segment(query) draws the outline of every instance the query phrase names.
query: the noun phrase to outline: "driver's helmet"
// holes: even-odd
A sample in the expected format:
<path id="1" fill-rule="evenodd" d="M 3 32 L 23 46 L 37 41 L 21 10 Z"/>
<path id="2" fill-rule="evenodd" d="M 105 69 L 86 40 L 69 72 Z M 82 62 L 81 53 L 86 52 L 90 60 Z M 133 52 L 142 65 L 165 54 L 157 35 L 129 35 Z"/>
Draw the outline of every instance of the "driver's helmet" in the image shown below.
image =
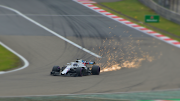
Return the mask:
<path id="1" fill-rule="evenodd" d="M 78 64 L 74 63 L 73 66 L 78 66 Z"/>

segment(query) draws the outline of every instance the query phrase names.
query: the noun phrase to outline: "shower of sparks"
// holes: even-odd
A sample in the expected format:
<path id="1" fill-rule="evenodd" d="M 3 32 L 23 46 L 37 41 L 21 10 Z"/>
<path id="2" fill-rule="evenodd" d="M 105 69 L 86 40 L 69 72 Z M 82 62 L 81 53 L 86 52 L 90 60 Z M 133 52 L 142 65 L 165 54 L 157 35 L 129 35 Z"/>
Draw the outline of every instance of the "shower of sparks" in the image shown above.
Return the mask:
<path id="1" fill-rule="evenodd" d="M 97 48 L 101 49 L 100 50 L 98 54 L 104 58 L 98 59 L 96 60 L 100 62 L 97 65 L 99 65 L 101 68 L 101 72 L 106 72 L 119 70 L 123 68 L 136 68 L 140 67 L 143 61 L 146 61 L 151 62 L 154 60 L 154 56 L 150 56 L 148 52 L 143 51 L 143 47 L 140 45 L 143 44 L 143 40 L 135 39 L 134 40 L 131 34 L 129 37 L 127 37 L 121 38 L 121 35 L 119 39 L 111 37 L 111 39 L 107 39 L 103 40 L 103 46 Z M 146 48 L 150 46 L 144 46 Z M 101 63 L 101 61 L 102 61 L 104 62 Z M 128 31 L 125 32 L 128 33 Z"/>
<path id="2" fill-rule="evenodd" d="M 141 58 L 136 58 L 132 60 L 125 60 L 127 61 L 123 60 L 121 61 L 123 62 L 119 63 L 114 61 L 112 57 L 112 60 L 113 61 L 109 62 L 111 59 L 110 57 L 107 62 L 108 63 L 102 64 L 100 63 L 98 64 L 101 68 L 102 66 L 101 71 L 102 72 L 114 71 L 119 70 L 123 68 L 136 68 L 140 66 L 141 66 L 142 61 L 146 60 L 150 62 L 154 61 L 153 60 L 153 57 L 151 57 L 147 55 L 148 56 L 145 56 Z"/>

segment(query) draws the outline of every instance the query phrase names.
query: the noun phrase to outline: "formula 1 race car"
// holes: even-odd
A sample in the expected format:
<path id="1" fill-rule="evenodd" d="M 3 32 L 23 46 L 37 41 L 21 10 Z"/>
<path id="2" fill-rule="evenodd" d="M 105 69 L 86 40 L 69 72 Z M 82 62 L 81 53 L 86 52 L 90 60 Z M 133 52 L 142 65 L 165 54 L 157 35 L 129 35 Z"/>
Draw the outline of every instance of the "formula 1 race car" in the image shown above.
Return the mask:
<path id="1" fill-rule="evenodd" d="M 59 66 L 55 66 L 53 67 L 51 73 L 50 71 L 50 75 L 56 76 L 59 75 L 68 75 L 76 77 L 76 76 L 80 76 L 95 75 L 99 75 L 100 73 L 100 67 L 96 65 L 95 64 L 94 66 L 95 62 L 89 62 L 91 61 L 87 62 L 89 61 L 83 61 L 82 59 L 78 59 L 74 62 L 67 63 L 67 65 L 62 67 L 61 69 Z M 91 67 L 87 67 L 87 65 L 94 65 Z"/>

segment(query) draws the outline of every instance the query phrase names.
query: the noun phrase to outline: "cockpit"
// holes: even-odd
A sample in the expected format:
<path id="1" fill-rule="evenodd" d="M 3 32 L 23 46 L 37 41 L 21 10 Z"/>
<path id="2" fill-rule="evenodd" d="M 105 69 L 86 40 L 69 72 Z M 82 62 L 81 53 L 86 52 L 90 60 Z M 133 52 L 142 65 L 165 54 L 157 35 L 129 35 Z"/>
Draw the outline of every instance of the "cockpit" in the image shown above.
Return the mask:
<path id="1" fill-rule="evenodd" d="M 78 64 L 74 63 L 73 66 L 78 66 Z"/>

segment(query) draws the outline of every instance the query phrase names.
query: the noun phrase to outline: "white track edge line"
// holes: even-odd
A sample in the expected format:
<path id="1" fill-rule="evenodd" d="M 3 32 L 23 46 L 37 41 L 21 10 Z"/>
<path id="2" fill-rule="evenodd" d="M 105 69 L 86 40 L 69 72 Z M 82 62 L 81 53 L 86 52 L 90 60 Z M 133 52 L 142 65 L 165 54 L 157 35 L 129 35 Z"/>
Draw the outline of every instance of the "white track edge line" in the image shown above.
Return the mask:
<path id="1" fill-rule="evenodd" d="M 92 7 L 85 6 L 88 4 L 82 4 L 82 3 L 75 0 L 73 0 L 73 1 L 78 3 L 94 11 L 107 17 L 113 20 L 125 25 L 132 28 L 137 30 L 145 34 L 153 37 L 166 43 L 176 47 L 179 48 L 180 48 L 180 45 L 176 45 L 167 41 L 163 40 L 158 37 L 155 36 L 155 35 L 147 33 L 146 31 L 143 31 L 138 28 L 132 26 L 128 24 L 125 24 L 124 21 L 119 21 L 115 18 L 113 18 L 110 16 L 102 14 L 105 12 L 102 13 L 98 11 L 91 8 Z M 147 27 L 143 27 L 141 28 L 145 28 Z M 160 35 L 162 35 L 161 33 Z M 92 5 L 93 5 L 93 4 L 92 3 Z M 97 7 L 97 6 L 96 5 L 96 7 Z M 127 19 L 127 21 L 128 21 L 128 20 Z M 138 24 L 137 23 L 137 25 L 138 25 Z M 167 35 L 167 37 L 168 37 L 168 36 Z M 174 40 L 174 39 L 173 38 L 173 40 Z M 175 39 L 175 41 L 176 41 L 176 40 Z"/>
<path id="2" fill-rule="evenodd" d="M 24 62 L 24 66 L 20 67 L 20 68 L 9 71 L 0 71 L 0 74 L 3 74 L 13 72 L 24 69 L 25 68 L 29 66 L 29 62 L 22 56 L 10 48 L 3 43 L 1 41 L 0 44 L 1 45 L 6 48 L 6 49 L 10 51 L 17 56 Z"/>
<path id="3" fill-rule="evenodd" d="M 17 10 L 14 9 L 6 6 L 0 5 L 0 7 L 10 10 L 16 13 L 22 17 L 33 23 L 38 26 L 51 33 L 65 41 L 69 43 L 82 50 L 98 58 L 102 58 L 102 57 L 90 51 L 75 43 L 69 40 L 62 36 L 51 30 L 37 22 L 28 17 L 22 13 Z"/>

